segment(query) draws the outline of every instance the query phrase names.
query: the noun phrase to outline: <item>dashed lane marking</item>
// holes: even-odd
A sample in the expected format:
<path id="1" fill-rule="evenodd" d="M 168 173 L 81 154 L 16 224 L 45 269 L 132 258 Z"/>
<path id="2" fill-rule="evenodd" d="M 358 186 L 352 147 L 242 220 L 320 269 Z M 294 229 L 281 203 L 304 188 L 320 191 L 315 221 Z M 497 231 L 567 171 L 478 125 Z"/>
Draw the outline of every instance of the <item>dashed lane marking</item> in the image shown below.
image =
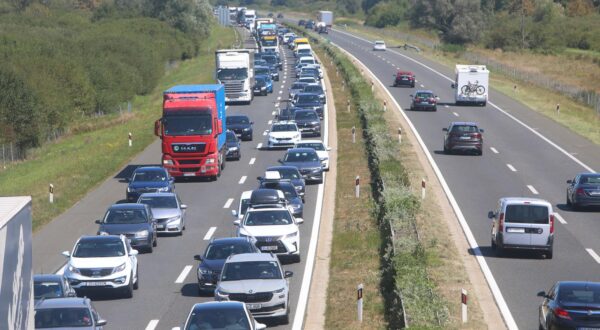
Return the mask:
<path id="1" fill-rule="evenodd" d="M 206 240 L 210 240 L 215 232 L 217 228 L 218 227 L 210 227 L 206 234 L 205 235 L 203 239 Z"/>
<path id="2" fill-rule="evenodd" d="M 192 268 L 192 265 L 186 265 L 178 277 L 175 281 L 175 283 L 179 284 L 184 282 L 186 277 L 187 277 Z"/>
<path id="3" fill-rule="evenodd" d="M 145 330 L 154 330 L 157 326 L 160 320 L 154 319 L 150 321 L 146 327 Z"/>
<path id="4" fill-rule="evenodd" d="M 242 176 L 239 181 L 238 184 L 242 184 L 246 181 L 247 177 L 248 176 Z"/>
<path id="5" fill-rule="evenodd" d="M 538 195 L 540 193 L 531 185 L 527 185 L 527 187 L 534 195 Z"/>
<path id="6" fill-rule="evenodd" d="M 255 163 L 256 159 L 257 158 L 251 158 L 249 162 L 249 165 L 253 165 Z"/>
<path id="7" fill-rule="evenodd" d="M 229 209 L 234 200 L 233 198 L 229 198 L 224 205 L 223 208 L 227 209 L 228 207 Z"/>
<path id="8" fill-rule="evenodd" d="M 513 172 L 517 172 L 516 168 L 512 165 L 510 164 L 506 164 L 507 167 Z"/>
<path id="9" fill-rule="evenodd" d="M 493 153 L 498 154 L 499 152 L 496 148 L 492 147 L 490 147 L 490 149 Z"/>

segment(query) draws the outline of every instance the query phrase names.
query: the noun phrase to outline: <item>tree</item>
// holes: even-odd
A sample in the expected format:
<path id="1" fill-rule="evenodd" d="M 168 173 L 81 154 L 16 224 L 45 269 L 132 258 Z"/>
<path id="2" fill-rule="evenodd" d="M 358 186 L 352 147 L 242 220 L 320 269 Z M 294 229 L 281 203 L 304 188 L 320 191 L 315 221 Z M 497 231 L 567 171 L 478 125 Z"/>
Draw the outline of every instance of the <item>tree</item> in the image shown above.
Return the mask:
<path id="1" fill-rule="evenodd" d="M 594 13 L 595 10 L 594 5 L 591 0 L 572 0 L 568 2 L 566 7 L 568 16 L 585 16 Z"/>
<path id="2" fill-rule="evenodd" d="M 433 28 L 440 31 L 443 39 L 448 42 L 457 43 L 464 43 L 476 41 L 479 38 L 483 21 L 483 13 L 481 12 L 480 1 L 476 0 L 415 0 L 412 8 L 410 12 L 411 25 L 415 27 L 420 27 Z"/>

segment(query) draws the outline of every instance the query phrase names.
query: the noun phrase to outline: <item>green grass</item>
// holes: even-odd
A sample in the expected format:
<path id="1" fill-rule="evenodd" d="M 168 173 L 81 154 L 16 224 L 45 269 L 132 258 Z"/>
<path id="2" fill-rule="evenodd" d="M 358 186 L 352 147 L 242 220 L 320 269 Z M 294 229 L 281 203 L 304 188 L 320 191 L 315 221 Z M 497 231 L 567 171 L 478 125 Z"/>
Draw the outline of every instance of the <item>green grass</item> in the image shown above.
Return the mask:
<path id="1" fill-rule="evenodd" d="M 81 133 L 69 135 L 32 151 L 30 159 L 9 166 L 0 173 L 0 195 L 31 195 L 33 200 L 33 227 L 35 231 L 69 208 L 85 195 L 88 191 L 113 174 L 156 139 L 153 133 L 153 122 L 161 116 L 162 91 L 175 84 L 212 83 L 214 68 L 214 49 L 229 47 L 234 41 L 234 34 L 232 30 L 216 26 L 210 36 L 201 46 L 201 55 L 191 60 L 181 62 L 161 79 L 159 84 L 150 95 L 135 98 L 132 103 L 133 110 L 131 114 L 105 116 L 99 119 L 85 119 L 85 123 L 77 125 Z M 55 188 L 55 204 L 48 203 L 48 186 L 51 182 Z M 128 131 L 133 133 L 133 147 L 128 148 L 127 137 Z"/>

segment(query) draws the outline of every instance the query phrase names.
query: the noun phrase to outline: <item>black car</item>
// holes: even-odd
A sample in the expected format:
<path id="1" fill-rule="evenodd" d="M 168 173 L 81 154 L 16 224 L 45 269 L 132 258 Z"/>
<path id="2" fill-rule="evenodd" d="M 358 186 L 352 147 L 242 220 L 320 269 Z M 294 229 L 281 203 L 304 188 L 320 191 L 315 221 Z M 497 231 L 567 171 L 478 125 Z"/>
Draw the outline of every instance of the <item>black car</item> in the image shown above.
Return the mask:
<path id="1" fill-rule="evenodd" d="M 268 66 L 268 63 L 264 60 L 261 58 L 255 58 L 254 60 L 254 64 L 255 68 L 257 66 Z"/>
<path id="2" fill-rule="evenodd" d="M 260 188 L 276 189 L 282 191 L 294 217 L 302 218 L 303 214 L 303 202 L 302 198 L 298 193 L 293 185 L 290 180 L 280 180 L 276 181 L 268 180 L 260 180 Z"/>
<path id="3" fill-rule="evenodd" d="M 299 26 L 304 26 L 306 23 L 306 21 L 304 20 L 299 20 L 298 23 Z"/>
<path id="4" fill-rule="evenodd" d="M 268 66 L 272 66 L 277 67 L 278 70 L 282 70 L 282 63 L 279 62 L 278 57 L 274 54 L 276 53 L 266 53 L 266 54 L 262 56 L 262 60 L 264 60 L 267 64 Z M 279 79 L 275 79 L 276 81 Z"/>
<path id="5" fill-rule="evenodd" d="M 53 274 L 35 274 L 33 277 L 34 298 L 36 302 L 43 298 L 46 299 L 72 297 L 76 297 L 76 292 L 69 284 L 67 279 L 63 275 Z"/>
<path id="6" fill-rule="evenodd" d="M 317 84 L 309 84 L 305 85 L 304 89 L 302 92 L 306 93 L 310 93 L 319 95 L 319 97 L 322 103 L 326 103 L 326 97 L 325 92 L 322 87 L 320 83 L 315 83 Z"/>
<path id="7" fill-rule="evenodd" d="M 306 29 L 313 29 L 315 25 L 314 21 L 310 20 L 306 22 L 304 26 L 305 26 Z"/>
<path id="8" fill-rule="evenodd" d="M 321 124 L 318 113 L 314 110 L 303 109 L 295 111 L 294 115 L 293 120 L 297 125 L 299 129 L 303 135 L 312 135 L 320 137 L 321 135 Z"/>
<path id="9" fill-rule="evenodd" d="M 241 147 L 240 140 L 239 140 L 234 132 L 230 130 L 227 130 L 226 135 L 226 149 L 227 147 L 226 155 L 226 159 L 229 160 L 240 160 L 241 158 Z"/>
<path id="10" fill-rule="evenodd" d="M 308 83 L 300 82 L 294 82 L 289 89 L 289 99 L 292 100 L 295 98 L 296 94 L 303 92 L 304 88 L 308 85 Z"/>
<path id="11" fill-rule="evenodd" d="M 323 104 L 318 94 L 310 93 L 298 93 L 292 101 L 293 106 L 304 109 L 315 110 L 318 114 L 320 118 L 323 118 Z"/>
<path id="12" fill-rule="evenodd" d="M 272 93 L 272 83 L 273 82 L 269 83 L 270 79 L 269 77 L 264 75 L 260 75 L 255 77 L 255 82 L 253 88 L 253 95 L 258 95 L 265 96 L 269 93 Z"/>
<path id="13" fill-rule="evenodd" d="M 96 220 L 95 222 L 100 225 L 97 234 L 100 235 L 118 235 L 123 234 L 129 239 L 132 247 L 137 248 L 145 249 L 149 252 L 153 252 L 153 247 L 157 247 L 157 238 L 156 221 L 149 205 L 133 203 L 124 203 L 122 204 L 114 204 L 110 206 L 102 220 Z"/>
<path id="14" fill-rule="evenodd" d="M 478 127 L 477 123 L 471 122 L 452 122 L 448 128 L 442 128 L 445 133 L 444 140 L 444 153 L 451 153 L 455 151 L 459 151 L 472 152 L 478 155 L 482 155 L 483 151 L 483 139 L 482 134 L 484 130 Z"/>
<path id="15" fill-rule="evenodd" d="M 410 110 L 428 110 L 437 111 L 437 97 L 432 91 L 426 90 L 417 90 L 414 95 L 411 93 L 411 101 Z"/>
<path id="16" fill-rule="evenodd" d="M 323 170 L 321 162 L 318 155 L 314 149 L 310 148 L 292 148 L 288 149 L 283 159 L 279 160 L 282 165 L 291 166 L 295 166 L 306 181 L 310 182 L 323 183 Z"/>
<path id="17" fill-rule="evenodd" d="M 127 179 L 128 185 L 126 193 L 127 201 L 134 202 L 137 200 L 142 193 L 155 192 L 174 192 L 175 188 L 174 185 L 175 179 L 171 177 L 166 169 L 156 166 L 146 166 L 144 167 L 139 167 L 135 169 L 131 179 Z"/>
<path id="18" fill-rule="evenodd" d="M 244 115 L 230 115 L 226 117 L 226 125 L 227 129 L 232 130 L 236 135 L 240 137 L 242 141 L 253 141 L 253 123 L 248 116 Z"/>
<path id="19" fill-rule="evenodd" d="M 304 200 L 305 190 L 305 181 L 297 167 L 293 166 L 274 166 L 266 168 L 266 171 L 277 171 L 280 175 L 281 179 L 288 180 L 293 184 L 295 188 L 298 193 Z M 262 177 L 258 177 L 259 181 L 263 179 Z"/>
<path id="20" fill-rule="evenodd" d="M 593 206 L 600 207 L 600 173 L 580 173 L 572 180 L 567 181 L 568 185 L 567 190 L 566 202 L 572 209 L 577 210 L 586 207 Z"/>
<path id="21" fill-rule="evenodd" d="M 278 13 L 277 16 L 278 19 L 284 18 L 284 15 L 282 13 Z"/>
<path id="22" fill-rule="evenodd" d="M 301 108 L 297 108 L 290 105 L 287 106 L 289 107 L 284 108 L 280 108 L 277 118 L 278 121 L 289 121 L 293 120 L 295 112 L 298 110 L 301 110 Z"/>
<path id="23" fill-rule="evenodd" d="M 251 253 L 260 253 L 258 249 L 250 238 L 233 237 L 231 238 L 222 238 L 212 239 L 202 255 L 195 255 L 193 259 L 200 261 L 197 269 L 198 287 L 200 292 L 207 292 L 212 293 L 215 288 L 224 264 L 227 258 L 232 254 Z"/>
<path id="24" fill-rule="evenodd" d="M 547 330 L 552 329 L 595 329 L 600 328 L 600 283 L 596 282 L 592 282 L 558 281 L 547 293 L 543 291 L 538 293 L 538 296 L 543 298 L 539 308 L 539 329 Z"/>

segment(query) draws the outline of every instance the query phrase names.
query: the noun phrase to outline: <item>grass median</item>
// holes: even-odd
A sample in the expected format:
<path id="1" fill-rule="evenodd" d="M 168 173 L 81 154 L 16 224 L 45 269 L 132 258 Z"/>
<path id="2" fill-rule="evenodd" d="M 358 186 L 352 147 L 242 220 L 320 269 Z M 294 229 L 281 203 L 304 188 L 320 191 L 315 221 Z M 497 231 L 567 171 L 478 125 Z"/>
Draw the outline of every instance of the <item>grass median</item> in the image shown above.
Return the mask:
<path id="1" fill-rule="evenodd" d="M 220 48 L 229 48 L 235 41 L 235 35 L 232 29 L 214 26 L 211 34 L 200 47 L 200 56 L 188 61 L 179 62 L 162 77 L 156 89 L 148 95 L 135 97 L 132 103 L 132 111 L 96 118 L 85 118 L 71 128 L 72 133 L 32 151 L 28 160 L 10 165 L 0 173 L 0 195 L 31 195 L 33 208 L 33 227 L 35 231 L 72 206 L 90 190 L 114 173 L 155 140 L 153 132 L 153 122 L 161 116 L 162 92 L 174 84 L 213 83 L 214 51 Z M 54 184 L 54 204 L 48 202 L 48 184 Z M 128 146 L 128 132 L 133 133 L 133 147 Z M 161 155 L 156 155 L 157 163 Z"/>

